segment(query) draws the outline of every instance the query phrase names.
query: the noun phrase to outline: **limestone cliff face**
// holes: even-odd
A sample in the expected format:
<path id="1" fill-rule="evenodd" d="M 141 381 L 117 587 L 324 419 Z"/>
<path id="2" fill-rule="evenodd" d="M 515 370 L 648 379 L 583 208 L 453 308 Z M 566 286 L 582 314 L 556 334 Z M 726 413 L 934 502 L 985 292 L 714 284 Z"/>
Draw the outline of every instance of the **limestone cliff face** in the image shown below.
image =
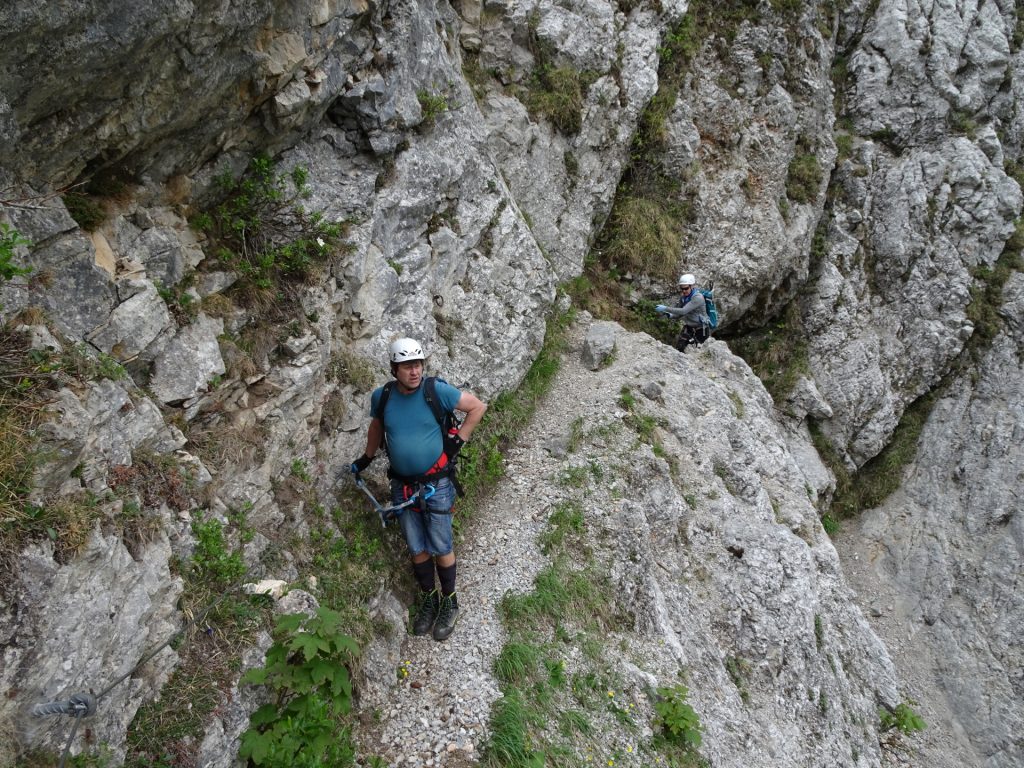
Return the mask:
<path id="1" fill-rule="evenodd" d="M 361 446 L 368 390 L 385 378 L 384 349 L 396 333 L 422 338 L 446 378 L 487 398 L 517 386 L 541 345 L 558 283 L 578 275 L 611 210 L 643 112 L 657 91 L 667 37 L 709 9 L 678 2 L 427 2 L 166 0 L 126 11 L 121 3 L 91 0 L 60 9 L 9 4 L 0 13 L 0 217 L 33 242 L 15 256 L 47 279 L 0 283 L 4 319 L 27 307 L 40 307 L 63 341 L 34 328 L 39 346 L 81 342 L 122 362 L 133 377 L 55 394 L 45 438 L 53 452 L 35 480 L 41 493 L 108 490 L 111 470 L 143 451 L 175 455 L 195 468 L 205 508 L 220 516 L 245 504 L 256 533 L 251 559 L 268 543 L 258 530 L 305 523 L 273 490 L 297 457 L 317 469 L 322 492 Z M 834 629 L 878 668 L 840 685 L 858 717 L 897 696 L 888 658 L 857 609 L 845 605 L 845 576 L 807 507 L 808 494 L 823 508 L 835 483 L 806 438 L 808 415 L 851 470 L 880 454 L 909 404 L 947 380 L 902 490 L 849 534 L 873 547 L 872 570 L 849 567 L 863 600 L 884 581 L 898 628 L 935 667 L 915 667 L 894 653 L 897 674 L 939 676 L 933 726 L 958 735 L 948 764 L 994 768 L 1021 764 L 1021 659 L 1012 629 L 1020 625 L 1021 519 L 1016 497 L 1021 458 L 1020 274 L 1014 271 L 998 303 L 992 341 L 969 375 L 952 372 L 977 331 L 977 303 L 1019 219 L 1023 196 L 1012 172 L 1023 150 L 1024 68 L 1013 4 L 913 4 L 883 0 L 846 5 L 726 3 L 719 24 L 701 28 L 665 127 L 663 168 L 691 213 L 677 266 L 716 284 L 729 334 L 760 328 L 791 306 L 807 349 L 805 376 L 786 401 L 757 409 L 757 430 L 722 422 L 731 444 L 718 457 L 756 524 L 744 531 L 766 552 L 776 545 L 806 570 L 790 588 L 795 604 L 829 603 Z M 62 637 L 83 623 L 97 624 L 96 602 L 129 603 L 141 623 L 173 624 L 177 585 L 167 577 L 170 553 L 190 550 L 189 526 L 164 507 L 164 532 L 96 598 L 95 562 L 124 561 L 124 545 L 97 532 L 79 559 L 58 567 L 43 544 L 24 552 L 10 607 L 0 613 L 3 687 L 39 700 L 115 678 L 132 668 L 149 643 L 113 630 L 80 637 L 83 664 L 45 670 L 26 637 Z M 242 366 L 232 340 L 259 326 L 260 310 L 216 303 L 236 277 L 215 267 L 187 220 L 203 209 L 221 172 L 240 172 L 257 151 L 310 171 L 310 207 L 347 226 L 345 246 L 297 298 L 302 310 Z M 559 125 L 528 106 L 531 78 L 543 64 L 585 74 L 574 122 Z M 107 219 L 92 233 L 81 230 L 54 191 L 98 178 L 125 185 L 103 201 Z M 174 659 L 115 693 L 103 735 L 117 750 L 137 707 L 156 694 Z M 652 576 L 634 586 L 677 620 L 717 614 L 714 595 L 673 595 Z M 823 730 L 818 744 L 778 756 L 778 766 L 858 747 L 854 764 L 879 765 L 884 754 Z M 700 386 L 741 375 L 745 399 L 767 397 L 723 350 L 694 372 Z M 769 673 L 780 663 L 765 638 L 740 633 L 717 641 Z M 769 493 L 785 523 L 773 526 L 760 489 L 781 466 L 807 493 Z M 192 435 L 261 435 L 242 450 L 205 458 Z M 785 635 L 787 605 L 764 594 L 747 607 Z M 721 722 L 743 728 L 742 702 L 706 701 Z M 696 552 L 726 524 L 719 520 L 678 545 Z M 23 746 L 58 744 L 60 732 L 21 731 Z M 791 682 L 758 694 L 795 702 L 807 692 Z M 177 291 L 205 309 L 187 319 L 172 304 Z M 748 469 L 787 450 L 787 458 L 753 478 Z M 19 723 L 21 700 L 4 699 L 0 714 Z M 792 176 L 801 163 L 817 168 L 797 191 Z M 695 471 L 689 482 L 710 487 L 716 476 Z M 804 549 L 792 531 L 818 542 Z"/>
<path id="2" fill-rule="evenodd" d="M 231 147 L 248 153 L 263 147 L 275 152 L 293 143 L 336 99 L 350 76 L 372 58 L 373 32 L 365 23 L 370 17 L 366 3 L 335 0 L 304 0 L 300 2 L 242 2 L 160 0 L 127 11 L 117 2 L 82 2 L 67 10 L 10 4 L 0 12 L 4 85 L 0 103 L 0 134 L 5 146 L 5 164 L 31 180 L 53 184 L 67 183 L 87 169 L 115 168 L 160 182 L 177 173 L 189 173 Z"/>

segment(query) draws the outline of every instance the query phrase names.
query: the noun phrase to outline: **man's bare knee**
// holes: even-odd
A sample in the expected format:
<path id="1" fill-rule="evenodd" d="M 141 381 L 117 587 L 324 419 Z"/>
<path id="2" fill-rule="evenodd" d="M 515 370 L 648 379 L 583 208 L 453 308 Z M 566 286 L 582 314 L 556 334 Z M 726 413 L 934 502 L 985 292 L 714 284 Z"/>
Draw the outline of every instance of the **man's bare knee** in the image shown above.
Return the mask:
<path id="1" fill-rule="evenodd" d="M 435 559 L 436 564 L 440 567 L 448 567 L 455 563 L 455 556 L 454 551 L 447 554 L 438 556 Z"/>

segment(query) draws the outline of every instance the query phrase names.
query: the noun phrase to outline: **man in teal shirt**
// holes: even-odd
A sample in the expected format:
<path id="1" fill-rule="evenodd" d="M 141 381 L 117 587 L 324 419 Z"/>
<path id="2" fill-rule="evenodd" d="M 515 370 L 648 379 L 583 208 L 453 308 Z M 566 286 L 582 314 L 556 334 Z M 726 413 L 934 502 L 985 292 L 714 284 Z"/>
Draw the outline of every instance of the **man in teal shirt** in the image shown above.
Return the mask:
<path id="1" fill-rule="evenodd" d="M 384 387 L 376 388 L 371 397 L 371 419 L 364 454 L 352 464 L 352 471 L 358 473 L 368 466 L 386 440 L 390 464 L 391 494 L 393 503 L 401 503 L 422 484 L 428 482 L 437 489 L 430 498 L 405 511 L 399 518 L 412 560 L 413 573 L 421 592 L 413 625 L 413 634 L 424 635 L 431 631 L 435 640 L 445 640 L 453 631 L 459 610 L 455 589 L 456 560 L 453 548 L 451 515 L 455 497 L 455 487 L 444 469 L 467 441 L 486 411 L 486 405 L 476 397 L 439 380 L 435 380 L 435 393 L 443 411 L 460 410 L 466 415 L 456 435 L 445 435 L 424 395 L 424 354 L 421 346 L 415 339 L 401 338 L 392 343 L 389 354 L 392 374 L 396 382 L 386 401 L 383 413 L 378 411 Z M 435 569 L 440 589 L 435 588 Z"/>

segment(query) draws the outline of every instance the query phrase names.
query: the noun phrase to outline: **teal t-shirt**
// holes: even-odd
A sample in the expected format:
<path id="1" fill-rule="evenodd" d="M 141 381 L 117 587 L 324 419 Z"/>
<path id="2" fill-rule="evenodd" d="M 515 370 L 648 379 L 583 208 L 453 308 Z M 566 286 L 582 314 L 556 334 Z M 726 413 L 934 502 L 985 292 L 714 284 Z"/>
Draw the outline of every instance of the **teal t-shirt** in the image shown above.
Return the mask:
<path id="1" fill-rule="evenodd" d="M 424 386 L 422 382 L 417 390 L 407 395 L 401 393 L 397 385 L 392 389 L 382 416 L 387 441 L 389 457 L 393 471 L 399 475 L 412 477 L 426 473 L 443 453 L 443 441 L 440 427 L 424 396 Z M 439 379 L 435 383 L 435 390 L 439 402 L 445 411 L 453 410 L 461 396 L 460 390 Z M 374 415 L 384 387 L 379 387 L 372 393 L 370 415 Z"/>

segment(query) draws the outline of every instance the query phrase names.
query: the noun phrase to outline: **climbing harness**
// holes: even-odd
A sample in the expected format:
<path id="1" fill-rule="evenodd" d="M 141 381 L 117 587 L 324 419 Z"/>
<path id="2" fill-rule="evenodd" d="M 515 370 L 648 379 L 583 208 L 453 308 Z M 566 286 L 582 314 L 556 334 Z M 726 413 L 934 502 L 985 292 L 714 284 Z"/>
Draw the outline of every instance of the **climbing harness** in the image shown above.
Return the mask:
<path id="1" fill-rule="evenodd" d="M 358 473 L 354 473 L 354 480 L 357 486 L 365 493 L 380 516 L 382 527 L 386 527 L 388 522 L 399 518 L 404 510 L 420 501 L 426 501 L 436 493 L 436 486 L 432 483 L 427 483 L 419 486 L 416 491 L 402 503 L 385 506 L 381 505 L 369 489 Z"/>

